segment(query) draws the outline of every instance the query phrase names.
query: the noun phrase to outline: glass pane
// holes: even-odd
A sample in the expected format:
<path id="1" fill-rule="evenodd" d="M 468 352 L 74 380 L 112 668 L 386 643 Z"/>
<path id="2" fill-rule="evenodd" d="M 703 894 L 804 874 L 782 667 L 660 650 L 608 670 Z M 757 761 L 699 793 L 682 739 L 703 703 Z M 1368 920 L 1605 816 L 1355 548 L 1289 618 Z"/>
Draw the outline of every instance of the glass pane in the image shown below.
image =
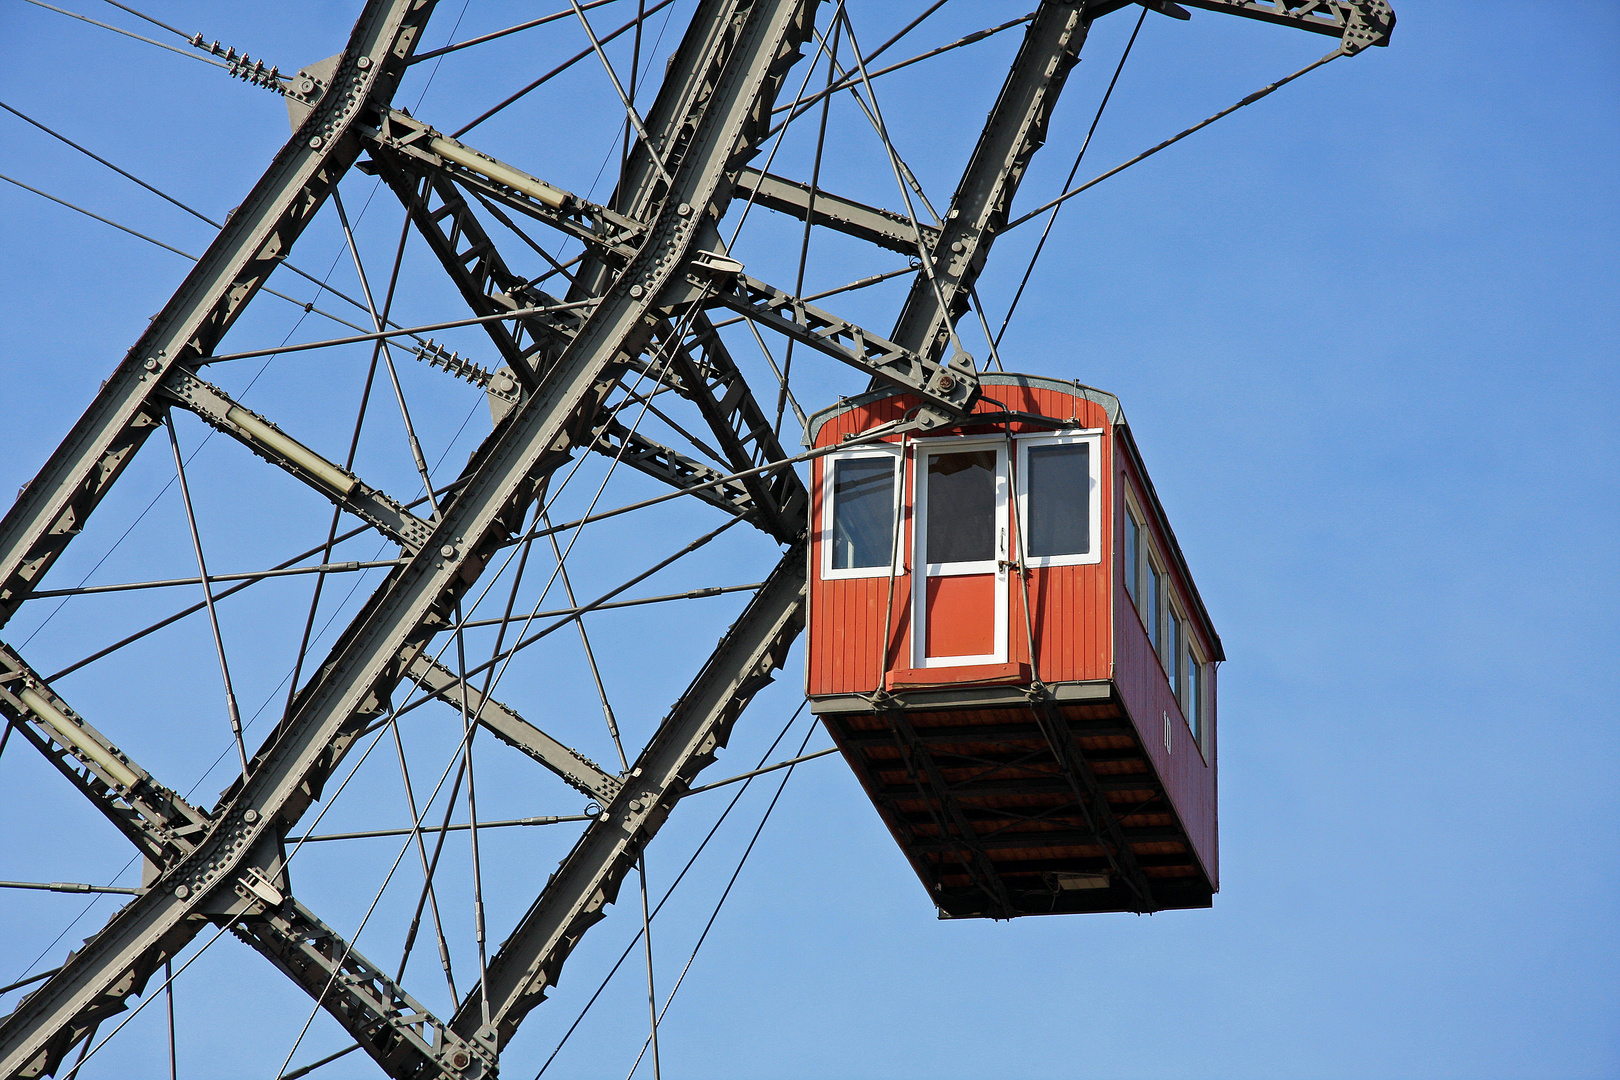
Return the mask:
<path id="1" fill-rule="evenodd" d="M 892 557 L 894 517 L 894 458 L 866 458 L 835 460 L 833 464 L 833 530 L 832 568 L 837 570 L 888 566 Z"/>
<path id="2" fill-rule="evenodd" d="M 1184 710 L 1194 737 L 1201 740 L 1201 722 L 1202 702 L 1200 668 L 1195 658 L 1189 653 L 1187 657 L 1187 695 Z"/>
<path id="3" fill-rule="evenodd" d="M 1160 614 L 1161 600 L 1161 576 L 1155 565 L 1148 558 L 1146 570 L 1142 615 L 1148 630 L 1148 634 L 1155 652 L 1160 652 L 1162 639 Z"/>
<path id="4" fill-rule="evenodd" d="M 1027 481 L 1028 519 L 1027 554 L 1033 557 L 1083 555 L 1090 551 L 1089 520 L 1090 446 L 1084 443 L 1032 446 L 1027 455 L 1028 476 Z"/>
<path id="5" fill-rule="evenodd" d="M 1173 612 L 1167 614 L 1168 648 L 1165 665 L 1172 691 L 1178 700 L 1182 700 L 1183 691 L 1180 664 L 1183 652 L 1183 625 Z"/>
<path id="6" fill-rule="evenodd" d="M 1140 526 L 1127 510 L 1126 514 L 1124 567 L 1123 571 L 1126 589 L 1133 602 L 1137 600 L 1139 589 L 1140 547 Z"/>
<path id="7" fill-rule="evenodd" d="M 926 526 L 926 561 L 931 564 L 982 561 L 995 559 L 994 533 L 996 512 L 996 450 L 983 450 L 930 455 L 928 462 L 928 480 Z"/>

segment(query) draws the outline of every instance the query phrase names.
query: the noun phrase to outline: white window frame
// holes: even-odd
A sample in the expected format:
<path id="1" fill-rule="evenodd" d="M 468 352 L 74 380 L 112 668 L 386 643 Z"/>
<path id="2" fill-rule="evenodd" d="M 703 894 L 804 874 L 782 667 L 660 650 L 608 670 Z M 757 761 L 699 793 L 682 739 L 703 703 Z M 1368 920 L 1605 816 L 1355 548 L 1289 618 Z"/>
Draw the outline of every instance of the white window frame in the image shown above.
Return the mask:
<path id="1" fill-rule="evenodd" d="M 1171 597 L 1167 605 L 1165 625 L 1172 653 L 1169 668 L 1166 672 L 1173 696 L 1181 707 L 1184 718 L 1186 713 L 1184 673 L 1181 664 L 1190 644 L 1191 622 L 1182 612 L 1178 601 Z M 1161 655 L 1161 664 L 1164 659 Z"/>
<path id="2" fill-rule="evenodd" d="M 947 437 L 912 440 L 910 452 L 910 469 L 913 477 L 912 534 L 914 576 L 912 583 L 912 667 L 918 669 L 1008 663 L 1008 536 L 1010 509 L 1010 461 L 1005 437 Z M 954 564 L 944 572 L 944 565 L 926 563 L 927 523 L 927 457 L 932 454 L 994 450 L 997 456 L 996 497 L 997 532 L 993 559 Z M 995 574 L 994 625 L 995 651 L 989 654 L 937 657 L 927 656 L 926 590 L 929 577 L 974 575 Z"/>
<path id="3" fill-rule="evenodd" d="M 1128 486 L 1122 483 L 1124 512 L 1123 532 L 1120 541 L 1121 574 L 1126 584 L 1126 592 L 1133 609 L 1138 608 L 1142 585 L 1141 578 L 1142 542 L 1146 527 L 1133 499 L 1129 493 Z M 1132 545 L 1130 533 L 1134 526 L 1136 533 L 1136 543 Z"/>
<path id="4" fill-rule="evenodd" d="M 1101 563 L 1102 558 L 1101 455 L 1102 429 L 1071 429 L 1059 432 L 1017 436 L 1018 519 L 1019 535 L 1025 539 L 1018 545 L 1023 552 L 1028 550 L 1029 475 L 1028 452 L 1031 447 L 1082 444 L 1089 445 L 1089 462 L 1088 533 L 1091 551 L 1081 554 L 1046 556 L 1025 555 L 1025 565 L 1037 568 Z"/>
<path id="5" fill-rule="evenodd" d="M 820 544 L 822 581 L 896 576 L 904 573 L 904 518 L 901 512 L 905 480 L 903 451 L 899 445 L 882 444 L 867 446 L 826 455 L 820 462 L 822 485 Z M 883 458 L 892 462 L 894 469 L 894 498 L 891 506 L 892 522 L 899 538 L 890 540 L 894 559 L 890 565 L 833 569 L 835 495 L 834 486 L 835 462 L 863 458 Z"/>
<path id="6" fill-rule="evenodd" d="M 1170 606 L 1170 576 L 1164 561 L 1159 555 L 1150 534 L 1145 533 L 1140 548 L 1142 559 L 1142 594 L 1144 598 L 1148 590 L 1145 585 L 1156 577 L 1158 584 L 1153 597 L 1153 610 L 1149 613 L 1142 613 L 1143 602 L 1138 600 L 1138 611 L 1143 617 L 1151 649 L 1163 667 L 1164 634 Z"/>
<path id="7" fill-rule="evenodd" d="M 1202 753 L 1207 735 L 1208 718 L 1206 682 L 1208 673 L 1208 664 L 1201 656 L 1201 651 L 1194 634 L 1189 633 L 1184 644 L 1184 656 L 1189 667 L 1187 673 L 1190 677 L 1195 668 L 1198 673 L 1195 687 L 1192 678 L 1188 679 L 1186 699 L 1182 701 L 1183 714 L 1196 743 Z"/>

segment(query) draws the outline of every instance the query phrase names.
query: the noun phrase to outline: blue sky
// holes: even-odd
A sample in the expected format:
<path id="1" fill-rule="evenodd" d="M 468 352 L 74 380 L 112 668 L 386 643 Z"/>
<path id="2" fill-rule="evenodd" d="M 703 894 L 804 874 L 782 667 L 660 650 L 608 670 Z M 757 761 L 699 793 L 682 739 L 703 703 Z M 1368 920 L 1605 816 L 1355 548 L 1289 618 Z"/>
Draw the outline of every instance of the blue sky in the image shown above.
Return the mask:
<path id="1" fill-rule="evenodd" d="M 1620 18 L 1608 5 L 1402 2 L 1392 47 L 1337 61 L 1070 202 L 999 350 L 1008 368 L 1078 379 L 1118 394 L 1229 656 L 1219 675 L 1222 890 L 1210 911 L 941 923 L 853 778 L 835 756 L 796 769 L 660 1029 L 666 1075 L 911 1077 L 1588 1078 L 1620 1076 L 1620 873 L 1616 635 L 1617 178 Z M 218 220 L 246 194 L 288 131 L 281 101 L 195 62 L 13 0 L 0 2 L 0 98 Z M 25 484 L 186 272 L 186 260 L 0 183 L 1 492 Z M 1199 11 L 1187 24 L 1149 15 L 1080 171 L 1091 176 L 1321 55 L 1329 39 Z M 63 682 L 63 695 L 153 772 L 207 806 L 230 778 L 231 747 L 206 623 L 194 618 Z M 274 1076 L 308 1013 L 308 1000 L 242 944 L 222 939 L 176 981 L 182 1075 Z M 212 570 L 253 570 L 320 542 L 329 512 L 295 485 L 182 418 Z M 128 845 L 16 739 L 0 761 L 0 878 L 132 883 Z M 931 199 L 944 204 L 1017 39 L 1016 30 L 877 84 L 885 118 Z M 736 594 L 593 619 L 589 629 L 628 738 L 641 742 L 742 604 Z M 151 442 L 52 576 L 54 586 L 186 575 L 194 567 L 166 447 Z M 613 153 L 617 104 L 599 66 L 583 65 L 466 140 L 581 194 Z M 202 251 L 212 230 L 5 113 L 3 173 L 190 252 Z M 209 376 L 319 445 L 345 440 L 368 350 L 215 368 Z M 454 128 L 584 43 L 567 21 L 444 62 L 425 91 L 420 67 L 397 100 L 442 129 Z M 292 70 L 341 49 L 357 3 L 294 3 L 261 9 L 152 0 L 149 13 Z M 221 607 L 245 712 L 265 706 L 249 748 L 271 724 L 308 601 L 308 583 L 255 586 L 253 605 Z M 27 606 L 2 635 L 47 672 L 197 597 L 185 590 Z M 653 928 L 661 995 L 675 979 L 777 787 L 769 777 L 751 785 Z M 533 1075 L 639 926 L 633 883 L 511 1046 L 503 1075 Z M 1017 203 L 1021 211 L 1057 192 L 1136 17 L 1127 10 L 1097 23 Z M 0 985 L 56 963 L 114 909 L 59 894 L 0 892 Z M 613 755 L 573 637 L 512 670 L 502 692 L 604 763 Z M 678 507 L 581 538 L 574 586 L 591 596 L 720 522 L 699 508 Z M 627 1073 L 646 1030 L 646 997 L 635 952 L 546 1075 Z M 560 828 L 507 830 L 484 845 L 493 937 L 499 940 L 569 845 Z M 399 371 L 425 446 L 452 476 L 488 425 L 476 394 L 416 365 Z M 398 848 L 312 850 L 293 881 L 301 899 L 351 933 Z M 801 718 L 774 753 L 766 750 L 801 701 L 800 653 L 754 704 L 713 776 L 828 743 Z M 902 210 L 882 149 L 846 98 L 833 111 L 825 185 Z M 481 817 L 578 813 L 578 797 L 493 744 L 479 759 Z M 646 592 L 759 581 L 778 549 L 733 529 Z M 322 828 L 404 823 L 392 758 L 365 766 Z M 358 173 L 342 186 L 376 284 L 399 233 L 398 206 Z M 80 1075 L 156 1075 L 167 1065 L 157 1008 L 143 1012 Z M 758 277 L 792 283 L 798 226 L 757 210 L 734 251 Z M 226 341 L 245 349 L 347 332 L 262 296 Z M 661 895 L 725 805 L 684 805 L 649 852 L 650 885 Z M 400 281 L 400 318 L 420 324 L 463 312 L 419 248 Z M 979 288 L 998 323 L 1036 238 L 1034 224 L 1000 240 Z M 347 292 L 358 286 L 328 209 L 296 248 L 295 261 Z M 382 409 L 359 470 L 395 491 L 416 483 L 395 419 Z M 918 50 L 1023 13 L 1009 4 L 955 0 L 914 34 Z M 832 239 L 813 248 L 806 292 L 900 265 Z M 406 860 L 360 945 L 392 960 L 420 873 Z M 800 352 L 793 386 L 808 412 L 863 388 L 859 375 Z M 480 0 L 465 9 L 455 40 L 536 16 L 549 6 Z M 902 293 L 885 286 L 846 295 L 833 310 L 885 333 Z M 461 983 L 475 966 L 459 848 L 450 930 Z M 851 6 L 867 49 L 922 4 Z M 425 721 L 407 734 L 431 784 L 455 740 Z M 425 945 L 404 981 L 437 1011 L 448 993 Z M 796 124 L 772 169 L 806 176 L 814 129 Z M 295 1064 L 346 1044 L 324 1014 L 313 1022 Z M 74 9 L 150 36 L 167 37 L 111 6 Z M 427 45 L 447 42 L 462 5 L 441 2 Z M 489 345 L 465 331 L 444 339 L 486 364 Z M 691 5 L 681 0 L 651 69 L 657 72 Z M 375 1075 L 352 1056 L 316 1076 Z M 592 16 L 602 29 L 624 21 L 623 1 Z M 279 274 L 272 285 L 306 299 L 308 283 Z M 608 498 L 652 493 L 620 477 Z M 375 537 L 340 557 L 374 558 Z"/>

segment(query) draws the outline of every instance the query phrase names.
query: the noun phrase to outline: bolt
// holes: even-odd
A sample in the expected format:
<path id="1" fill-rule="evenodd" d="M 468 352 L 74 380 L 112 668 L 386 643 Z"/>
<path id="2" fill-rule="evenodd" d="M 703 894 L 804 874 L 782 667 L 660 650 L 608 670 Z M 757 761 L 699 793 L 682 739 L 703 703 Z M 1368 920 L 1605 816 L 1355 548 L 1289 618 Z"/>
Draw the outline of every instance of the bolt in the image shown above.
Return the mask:
<path id="1" fill-rule="evenodd" d="M 681 202 L 677 208 L 677 212 L 679 215 L 684 217 L 690 215 L 692 208 L 689 203 Z"/>
<path id="2" fill-rule="evenodd" d="M 450 1062 L 453 1067 L 459 1070 L 464 1069 L 470 1064 L 471 1060 L 470 1056 L 464 1051 L 458 1050 L 451 1055 Z"/>
<path id="3" fill-rule="evenodd" d="M 190 894 L 190 890 L 187 885 L 181 884 L 174 891 L 175 898 L 186 899 Z"/>
<path id="4" fill-rule="evenodd" d="M 954 253 L 960 253 L 963 249 L 963 244 L 959 241 L 954 241 L 951 245 L 951 251 Z"/>
<path id="5" fill-rule="evenodd" d="M 306 77 L 299 82 L 299 91 L 304 94 L 309 94 L 313 92 L 315 88 L 315 83 L 313 79 Z"/>
<path id="6" fill-rule="evenodd" d="M 948 373 L 943 373 L 939 379 L 939 386 L 942 391 L 948 392 L 954 389 L 957 384 L 956 378 L 952 375 Z"/>
<path id="7" fill-rule="evenodd" d="M 149 371 L 156 371 L 159 366 L 158 361 L 154 358 L 149 357 L 144 362 L 144 368 Z"/>
<path id="8" fill-rule="evenodd" d="M 259 815 L 257 811 L 252 808 L 248 808 L 243 815 L 243 820 L 250 825 L 258 821 Z"/>
<path id="9" fill-rule="evenodd" d="M 372 59 L 368 56 L 360 56 L 357 61 L 357 67 L 361 70 L 368 70 L 372 64 Z"/>
<path id="10" fill-rule="evenodd" d="M 629 293 L 632 298 L 639 298 L 643 295 L 644 291 L 641 285 L 637 284 L 633 284 L 629 289 Z"/>
<path id="11" fill-rule="evenodd" d="M 311 149 L 320 149 L 323 144 L 323 140 L 321 136 L 317 135 L 310 139 L 308 144 Z"/>
<path id="12" fill-rule="evenodd" d="M 456 555 L 456 549 L 454 545 L 450 544 L 446 544 L 441 547 L 441 555 L 446 558 L 450 558 Z"/>

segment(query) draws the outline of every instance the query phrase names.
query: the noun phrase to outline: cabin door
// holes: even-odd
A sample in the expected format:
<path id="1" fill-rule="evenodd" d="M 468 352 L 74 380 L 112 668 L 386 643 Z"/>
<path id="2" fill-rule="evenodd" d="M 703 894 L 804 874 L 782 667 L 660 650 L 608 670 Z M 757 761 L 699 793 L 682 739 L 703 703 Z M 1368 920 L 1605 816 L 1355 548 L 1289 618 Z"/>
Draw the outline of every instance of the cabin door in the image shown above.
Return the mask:
<path id="1" fill-rule="evenodd" d="M 1006 663 L 1007 655 L 1008 462 L 1005 441 L 973 442 L 952 439 L 945 443 L 918 442 L 916 452 L 915 536 L 913 610 L 913 664 L 914 668 Z"/>

